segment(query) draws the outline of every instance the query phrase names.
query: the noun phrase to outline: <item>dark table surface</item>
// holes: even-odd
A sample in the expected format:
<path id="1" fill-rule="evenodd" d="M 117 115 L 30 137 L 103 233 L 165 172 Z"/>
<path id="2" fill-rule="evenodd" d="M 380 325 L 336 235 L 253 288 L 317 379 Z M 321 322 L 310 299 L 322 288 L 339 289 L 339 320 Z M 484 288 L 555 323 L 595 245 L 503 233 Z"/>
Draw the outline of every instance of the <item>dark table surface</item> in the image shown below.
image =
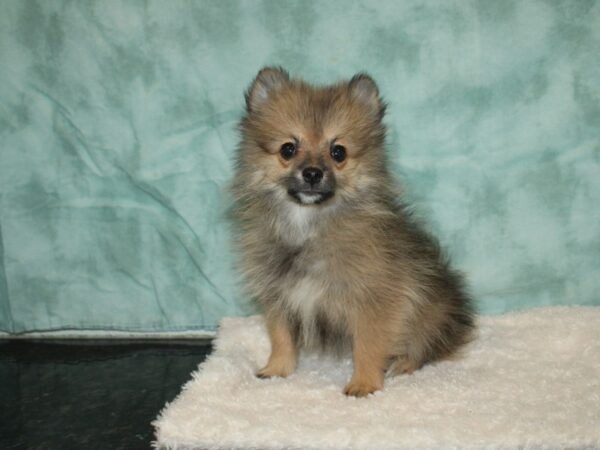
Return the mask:
<path id="1" fill-rule="evenodd" d="M 190 375 L 212 350 L 210 340 L 154 340 L 142 341 L 120 340 L 62 340 L 0 340 L 0 449 L 149 449 L 154 438 L 152 423 L 165 404 L 176 397 L 184 383 L 190 379 Z"/>

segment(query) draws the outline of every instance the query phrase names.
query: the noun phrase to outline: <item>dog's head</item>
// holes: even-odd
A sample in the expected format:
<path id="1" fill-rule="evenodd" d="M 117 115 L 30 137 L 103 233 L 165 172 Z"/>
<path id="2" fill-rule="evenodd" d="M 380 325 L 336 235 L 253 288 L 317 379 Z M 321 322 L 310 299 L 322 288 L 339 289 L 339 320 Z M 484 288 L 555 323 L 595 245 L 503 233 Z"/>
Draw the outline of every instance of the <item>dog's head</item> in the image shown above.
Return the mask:
<path id="1" fill-rule="evenodd" d="M 360 198 L 361 192 L 374 186 L 384 165 L 383 146 L 385 130 L 382 123 L 385 107 L 380 98 L 377 86 L 368 75 L 360 74 L 348 81 L 325 87 L 313 87 L 299 80 L 290 79 L 286 72 L 278 68 L 264 68 L 258 74 L 246 94 L 247 113 L 241 124 L 242 138 L 239 160 L 240 169 L 245 173 L 245 185 L 237 189 L 272 191 L 285 200 L 312 207 L 330 204 L 344 198 Z"/>

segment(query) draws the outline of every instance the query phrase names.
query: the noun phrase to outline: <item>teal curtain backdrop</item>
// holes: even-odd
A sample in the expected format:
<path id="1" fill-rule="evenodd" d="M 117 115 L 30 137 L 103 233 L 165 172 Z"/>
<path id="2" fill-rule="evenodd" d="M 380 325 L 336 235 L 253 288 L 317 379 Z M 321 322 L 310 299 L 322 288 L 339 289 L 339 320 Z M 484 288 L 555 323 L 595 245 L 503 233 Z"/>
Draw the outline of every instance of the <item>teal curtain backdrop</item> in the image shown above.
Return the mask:
<path id="1" fill-rule="evenodd" d="M 232 175 L 232 160 L 238 137 L 236 127 L 243 110 L 243 92 L 262 65 L 280 65 L 314 83 L 329 83 L 366 70 L 378 81 L 388 105 L 390 159 L 408 194 L 462 271 L 466 272 L 482 314 L 553 304 L 600 304 L 600 1 L 455 0 L 273 1 L 115 1 L 1 0 L 0 5 L 0 329 L 10 333 L 66 329 L 151 331 L 214 330 L 221 316 L 249 314 L 255 309 L 244 295 L 233 269 L 226 187 Z"/>

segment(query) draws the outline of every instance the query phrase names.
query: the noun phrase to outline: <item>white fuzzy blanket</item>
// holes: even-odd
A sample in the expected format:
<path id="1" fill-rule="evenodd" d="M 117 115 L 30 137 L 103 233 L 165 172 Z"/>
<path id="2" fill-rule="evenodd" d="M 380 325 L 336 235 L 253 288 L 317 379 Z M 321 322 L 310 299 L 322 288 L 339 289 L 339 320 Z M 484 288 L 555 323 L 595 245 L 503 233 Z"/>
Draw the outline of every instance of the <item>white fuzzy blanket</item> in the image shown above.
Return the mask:
<path id="1" fill-rule="evenodd" d="M 269 353 L 269 342 L 260 317 L 224 319 L 215 342 L 215 351 L 198 369 L 175 401 L 167 405 L 155 422 L 157 447 L 171 449 L 517 449 L 525 448 L 562 449 L 600 449 L 600 307 L 549 307 L 499 316 L 480 317 L 478 338 L 466 349 L 462 360 L 429 365 L 413 374 L 387 379 L 385 390 L 363 399 L 347 398 L 341 392 L 353 369 L 349 360 L 339 361 L 302 354 L 297 372 L 287 379 L 262 380 L 255 378 L 254 371 L 265 363 Z"/>

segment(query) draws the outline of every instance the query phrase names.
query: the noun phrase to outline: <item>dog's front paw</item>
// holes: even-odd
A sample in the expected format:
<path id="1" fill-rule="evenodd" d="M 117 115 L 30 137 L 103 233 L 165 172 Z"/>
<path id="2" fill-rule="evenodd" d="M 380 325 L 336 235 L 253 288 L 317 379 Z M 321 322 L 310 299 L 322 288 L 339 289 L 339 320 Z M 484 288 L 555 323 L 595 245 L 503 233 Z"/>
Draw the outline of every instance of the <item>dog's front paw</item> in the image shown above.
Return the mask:
<path id="1" fill-rule="evenodd" d="M 280 377 L 285 378 L 293 372 L 293 368 L 291 368 L 284 366 L 276 366 L 269 364 L 256 372 L 256 377 L 264 379 L 269 378 L 276 377 Z"/>
<path id="2" fill-rule="evenodd" d="M 352 381 L 347 384 L 344 390 L 344 394 L 348 396 L 360 397 L 364 397 L 381 389 L 382 387 L 371 383 L 360 381 Z"/>

